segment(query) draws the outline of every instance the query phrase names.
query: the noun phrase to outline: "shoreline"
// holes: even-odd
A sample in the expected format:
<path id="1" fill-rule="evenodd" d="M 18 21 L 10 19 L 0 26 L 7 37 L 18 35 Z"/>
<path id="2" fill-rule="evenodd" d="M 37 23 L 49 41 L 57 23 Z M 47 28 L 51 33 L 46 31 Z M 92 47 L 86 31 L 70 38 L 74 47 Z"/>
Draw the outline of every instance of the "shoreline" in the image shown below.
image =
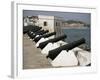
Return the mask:
<path id="1" fill-rule="evenodd" d="M 91 28 L 85 27 L 61 27 L 61 29 L 89 29 Z"/>

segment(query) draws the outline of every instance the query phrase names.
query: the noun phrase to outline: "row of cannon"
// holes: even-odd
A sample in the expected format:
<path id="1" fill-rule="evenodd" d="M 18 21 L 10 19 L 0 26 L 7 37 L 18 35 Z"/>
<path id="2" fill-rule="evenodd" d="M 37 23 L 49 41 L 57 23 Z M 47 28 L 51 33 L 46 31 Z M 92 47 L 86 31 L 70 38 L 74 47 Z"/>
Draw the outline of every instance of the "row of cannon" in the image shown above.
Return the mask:
<path id="1" fill-rule="evenodd" d="M 41 49 L 41 53 L 46 55 L 46 58 L 51 62 L 52 66 L 77 66 L 77 65 L 86 66 L 91 64 L 90 53 L 86 51 L 85 51 L 82 49 L 77 47 L 80 46 L 81 44 L 85 44 L 85 39 L 83 38 L 77 40 L 70 43 L 65 42 L 64 39 L 68 38 L 66 37 L 68 36 L 64 34 L 60 36 L 56 37 L 55 38 L 56 32 L 50 32 L 47 30 L 43 30 L 42 27 L 36 26 L 27 26 L 27 28 L 24 28 L 23 33 L 28 35 L 30 39 L 34 41 L 36 43 L 36 47 Z M 83 57 L 83 55 L 85 57 L 85 61 Z M 78 56 L 81 54 L 82 57 Z"/>

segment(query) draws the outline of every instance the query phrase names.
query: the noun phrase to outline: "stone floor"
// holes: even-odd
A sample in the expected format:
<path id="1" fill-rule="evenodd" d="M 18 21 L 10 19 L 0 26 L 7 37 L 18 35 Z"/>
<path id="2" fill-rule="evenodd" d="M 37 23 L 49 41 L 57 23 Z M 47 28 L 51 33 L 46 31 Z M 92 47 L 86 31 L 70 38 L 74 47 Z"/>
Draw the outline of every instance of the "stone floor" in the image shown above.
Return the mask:
<path id="1" fill-rule="evenodd" d="M 48 60 L 46 59 L 45 55 L 41 54 L 41 50 L 37 48 L 36 49 L 35 43 L 36 42 L 34 42 L 27 37 L 29 36 L 25 34 L 23 37 L 23 69 L 30 69 L 43 68 L 52 68 L 52 66 Z"/>

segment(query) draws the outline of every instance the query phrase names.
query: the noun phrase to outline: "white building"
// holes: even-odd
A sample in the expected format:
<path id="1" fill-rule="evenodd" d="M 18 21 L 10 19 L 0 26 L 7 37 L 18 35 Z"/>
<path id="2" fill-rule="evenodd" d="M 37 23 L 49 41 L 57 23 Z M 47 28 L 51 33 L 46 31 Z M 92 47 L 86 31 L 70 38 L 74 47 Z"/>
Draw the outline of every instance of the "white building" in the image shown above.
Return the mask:
<path id="1" fill-rule="evenodd" d="M 36 16 L 26 17 L 24 20 L 24 26 L 27 25 L 35 25 L 41 27 L 45 30 L 49 30 L 49 32 L 54 32 L 55 31 L 56 32 L 56 36 L 60 36 L 62 33 L 61 28 L 63 25 L 63 19 L 61 17 L 51 16 L 43 15 L 40 15 Z"/>
<path id="2" fill-rule="evenodd" d="M 62 18 L 54 16 L 50 16 L 40 15 L 38 16 L 39 20 L 39 26 L 43 28 L 44 29 L 49 30 L 49 32 L 54 32 L 55 31 L 56 32 L 56 36 L 60 36 L 62 34 L 61 31 L 62 33 L 61 29 L 62 25 L 62 20 L 63 22 Z"/>

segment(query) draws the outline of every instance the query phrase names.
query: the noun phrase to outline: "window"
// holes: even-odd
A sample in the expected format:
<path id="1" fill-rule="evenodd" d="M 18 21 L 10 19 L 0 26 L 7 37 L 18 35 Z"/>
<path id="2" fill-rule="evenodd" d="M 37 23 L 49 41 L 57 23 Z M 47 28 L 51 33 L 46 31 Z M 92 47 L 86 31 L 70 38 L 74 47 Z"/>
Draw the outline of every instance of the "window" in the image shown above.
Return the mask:
<path id="1" fill-rule="evenodd" d="M 60 26 L 60 22 L 56 22 L 56 26 Z"/>
<path id="2" fill-rule="evenodd" d="M 57 27 L 57 23 L 56 21 L 56 25 Z"/>
<path id="3" fill-rule="evenodd" d="M 47 26 L 47 22 L 44 22 L 44 26 Z"/>

